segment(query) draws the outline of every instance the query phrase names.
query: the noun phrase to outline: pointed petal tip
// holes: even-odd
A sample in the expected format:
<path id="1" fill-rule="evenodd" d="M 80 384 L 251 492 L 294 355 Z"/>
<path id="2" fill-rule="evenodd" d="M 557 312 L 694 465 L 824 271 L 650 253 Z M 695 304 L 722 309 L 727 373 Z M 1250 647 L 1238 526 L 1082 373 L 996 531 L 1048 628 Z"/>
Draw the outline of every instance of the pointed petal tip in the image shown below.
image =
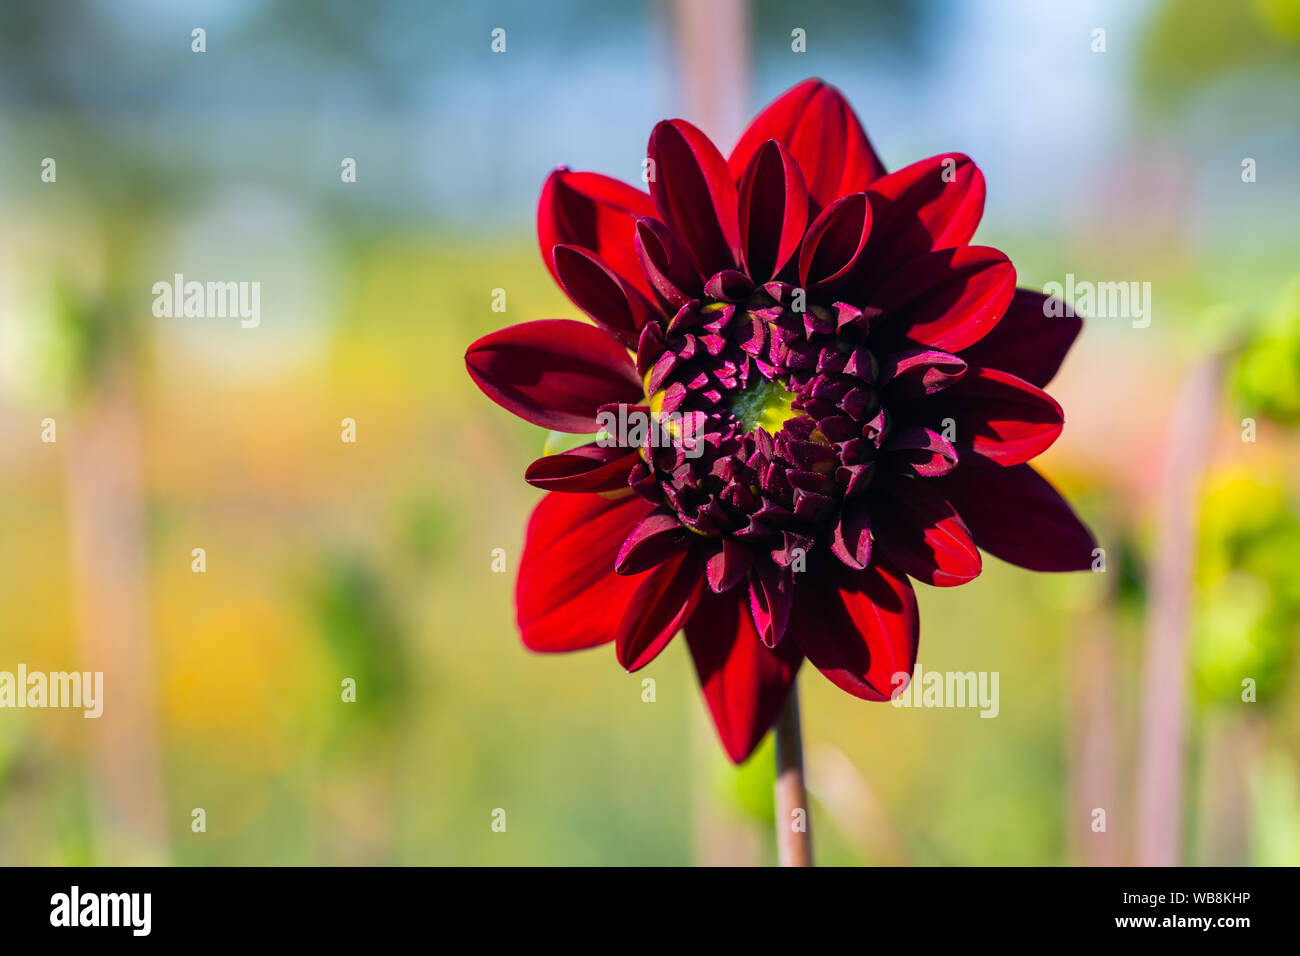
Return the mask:
<path id="1" fill-rule="evenodd" d="M 735 593 L 716 595 L 706 592 L 685 627 L 685 634 L 702 692 L 718 737 L 732 764 L 743 764 L 759 746 L 779 714 L 797 674 L 803 656 L 794 641 L 788 638 L 771 650 L 760 641 L 745 598 Z"/>
<path id="2" fill-rule="evenodd" d="M 788 148 L 803 172 L 811 198 L 817 207 L 824 207 L 840 196 L 865 189 L 868 184 L 884 175 L 885 171 L 848 99 L 838 89 L 814 76 L 799 83 L 779 95 L 758 113 L 739 139 L 727 162 L 733 177 L 738 182 L 754 150 L 765 141 L 775 139 Z"/>
<path id="3" fill-rule="evenodd" d="M 596 413 L 601 405 L 620 401 L 635 402 L 642 395 L 642 384 L 628 353 L 607 332 L 586 323 L 562 319 L 545 319 L 509 326 L 483 336 L 468 347 L 466 354 L 466 370 L 479 389 L 497 404 L 528 422 L 556 430 L 575 433 L 588 433 L 597 431 Z"/>

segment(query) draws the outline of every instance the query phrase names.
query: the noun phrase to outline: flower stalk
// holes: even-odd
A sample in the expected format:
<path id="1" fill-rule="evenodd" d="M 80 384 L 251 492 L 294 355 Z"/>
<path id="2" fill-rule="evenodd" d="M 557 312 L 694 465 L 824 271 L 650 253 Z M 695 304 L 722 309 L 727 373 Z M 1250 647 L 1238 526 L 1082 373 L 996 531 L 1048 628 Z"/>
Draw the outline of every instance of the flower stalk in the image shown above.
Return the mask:
<path id="1" fill-rule="evenodd" d="M 805 777 L 797 684 L 792 684 L 788 697 L 775 726 L 775 741 L 777 772 L 775 787 L 775 806 L 778 859 L 781 866 L 806 867 L 813 865 L 813 857 L 809 810 Z"/>

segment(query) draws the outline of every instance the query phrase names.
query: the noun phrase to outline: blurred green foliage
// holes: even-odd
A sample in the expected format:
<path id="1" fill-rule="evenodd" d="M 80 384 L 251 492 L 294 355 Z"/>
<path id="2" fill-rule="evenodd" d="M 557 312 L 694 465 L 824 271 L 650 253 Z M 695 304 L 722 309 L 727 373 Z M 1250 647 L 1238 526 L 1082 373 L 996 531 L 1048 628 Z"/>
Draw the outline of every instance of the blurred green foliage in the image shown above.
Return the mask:
<path id="1" fill-rule="evenodd" d="M 1253 681 L 1259 707 L 1278 706 L 1284 698 L 1300 630 L 1300 518 L 1293 492 L 1277 477 L 1236 470 L 1213 476 L 1203 500 L 1197 569 L 1198 591 L 1194 630 L 1193 669 L 1198 695 L 1203 702 L 1241 703 L 1244 680 Z"/>
<path id="2" fill-rule="evenodd" d="M 1300 425 L 1300 278 L 1291 283 L 1254 319 L 1240 355 L 1236 357 L 1229 375 L 1230 388 L 1243 414 L 1250 416 L 1261 415 L 1286 425 Z"/>
<path id="3" fill-rule="evenodd" d="M 1278 85 L 1278 93 L 1289 89 L 1293 95 L 1300 77 L 1300 3 L 1295 0 L 1241 0 L 1227 3 L 1220 0 L 1163 0 L 1145 26 L 1144 54 L 1137 62 L 1137 86 L 1154 114 L 1166 108 L 1187 106 L 1212 85 L 1235 75 L 1264 74 Z"/>
<path id="4" fill-rule="evenodd" d="M 403 716 L 409 693 L 409 664 L 405 649 L 406 636 L 398 620 L 399 615 L 380 572 L 358 554 L 337 553 L 326 556 L 308 589 L 307 604 L 314 617 L 314 625 L 323 638 L 341 674 L 354 681 L 359 691 L 355 697 L 355 709 L 367 719 L 385 723 L 395 722 Z"/>

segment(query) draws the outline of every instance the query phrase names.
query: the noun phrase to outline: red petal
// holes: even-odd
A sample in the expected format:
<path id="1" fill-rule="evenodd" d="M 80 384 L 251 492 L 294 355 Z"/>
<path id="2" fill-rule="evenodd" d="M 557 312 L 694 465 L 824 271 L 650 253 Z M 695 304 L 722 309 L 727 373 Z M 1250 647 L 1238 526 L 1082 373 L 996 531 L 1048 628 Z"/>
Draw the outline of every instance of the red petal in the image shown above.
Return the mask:
<path id="1" fill-rule="evenodd" d="M 1003 560 L 1034 571 L 1068 571 L 1089 569 L 1094 559 L 1095 539 L 1052 485 L 1028 464 L 1004 467 L 988 462 L 964 458 L 954 475 L 940 479 L 946 495 L 962 514 L 980 548 Z"/>
<path id="2" fill-rule="evenodd" d="M 624 496 L 614 499 L 598 495 L 546 494 L 534 511 L 528 524 L 515 593 L 517 621 L 524 645 L 535 651 L 556 652 L 586 648 L 614 640 L 623 609 L 643 580 L 614 574 L 614 562 L 620 541 L 653 506 L 637 496 Z"/>
<path id="3" fill-rule="evenodd" d="M 700 596 L 703 582 L 703 564 L 698 547 L 659 565 L 639 578 L 640 584 L 622 609 L 616 640 L 616 654 L 621 665 L 631 673 L 650 663 L 669 642 L 693 610 Z"/>
<path id="4" fill-rule="evenodd" d="M 938 393 L 959 381 L 966 371 L 967 362 L 946 352 L 932 349 L 914 349 L 892 355 L 881 367 L 881 377 L 892 398 L 906 400 Z"/>
<path id="5" fill-rule="evenodd" d="M 738 584 L 749 570 L 753 562 L 753 551 L 747 546 L 729 536 L 722 538 L 722 548 L 708 559 L 706 571 L 708 583 L 715 593 L 723 593 Z"/>
<path id="6" fill-rule="evenodd" d="M 800 249 L 798 265 L 800 282 L 805 289 L 815 289 L 822 293 L 832 293 L 854 280 L 873 226 L 871 208 L 863 192 L 842 197 L 826 207 L 809 227 Z"/>
<path id="7" fill-rule="evenodd" d="M 966 524 L 931 479 L 896 480 L 880 486 L 880 495 L 873 504 L 872 525 L 877 549 L 881 549 L 908 575 L 934 586 L 946 587 L 963 584 L 978 576 L 981 570 L 980 554 Z"/>
<path id="8" fill-rule="evenodd" d="M 790 630 L 810 662 L 838 687 L 860 698 L 878 701 L 889 700 L 899 674 L 911 674 L 915 661 L 919 635 L 919 618 L 914 591 L 904 575 L 891 565 L 883 555 L 876 554 L 866 571 L 854 571 L 835 561 L 826 561 L 816 577 L 800 578 Z"/>
<path id="9" fill-rule="evenodd" d="M 658 123 L 651 134 L 647 154 L 654 164 L 654 177 L 650 183 L 650 191 L 661 219 L 685 244 L 690 251 L 701 275 L 709 276 L 721 270 L 736 268 L 739 248 L 736 187 L 719 152 L 700 130 L 683 120 L 669 120 Z"/>
<path id="10" fill-rule="evenodd" d="M 1063 411 L 1058 403 L 1041 389 L 1005 372 L 969 365 L 966 375 L 951 387 L 915 406 L 924 409 L 925 425 L 945 434 L 943 419 L 952 418 L 954 443 L 959 450 L 968 449 L 1005 465 L 1021 464 L 1042 453 L 1057 439 L 1063 427 Z"/>
<path id="11" fill-rule="evenodd" d="M 551 255 L 556 244 L 572 244 L 588 249 L 607 263 L 622 277 L 648 296 L 652 294 L 648 283 L 638 268 L 633 245 L 633 229 L 637 218 L 653 214 L 653 204 L 648 194 L 625 183 L 594 172 L 574 172 L 562 167 L 552 173 L 543 186 L 538 209 L 538 234 L 543 260 L 558 284 L 560 280 Z"/>
<path id="12" fill-rule="evenodd" d="M 649 217 L 637 221 L 635 245 L 640 266 L 663 304 L 674 312 L 701 295 L 703 287 L 701 278 L 688 252 L 665 225 Z"/>
<path id="13" fill-rule="evenodd" d="M 832 533 L 831 550 L 846 566 L 855 570 L 864 570 L 870 562 L 872 547 L 870 528 L 870 508 L 860 498 L 845 503 L 838 521 Z"/>
<path id="14" fill-rule="evenodd" d="M 600 405 L 639 402 L 644 396 L 643 386 L 629 355 L 613 338 L 598 328 L 574 320 L 548 319 L 511 326 L 482 337 L 470 346 L 466 354 L 467 370 L 474 381 L 491 400 L 527 421 L 551 429 L 576 433 L 596 432 L 598 425 L 596 417 Z"/>
<path id="15" fill-rule="evenodd" d="M 636 349 L 641 328 L 661 314 L 657 306 L 594 254 L 576 245 L 557 245 L 554 250 L 554 264 L 561 285 L 574 303 L 603 328 L 629 348 Z"/>
<path id="16" fill-rule="evenodd" d="M 874 276 L 885 276 L 903 262 L 930 251 L 964 245 L 974 233 L 982 214 L 985 196 L 984 176 L 969 158 L 959 153 L 948 153 L 923 160 L 876 180 L 867 190 L 873 210 L 874 226 L 868 255 Z"/>
<path id="17" fill-rule="evenodd" d="M 1046 386 L 1055 375 L 1082 327 L 1082 318 L 1065 314 L 1065 304 L 1042 293 L 1026 289 L 1017 289 L 1011 302 L 1001 319 L 984 337 L 964 351 L 963 356 L 969 363 L 1000 369 L 1040 387 Z M 1054 301 L 1054 308 L 1047 305 L 1048 301 Z"/>
<path id="18" fill-rule="evenodd" d="M 810 79 L 784 93 L 761 112 L 742 135 L 728 161 L 733 180 L 739 182 L 753 154 L 768 140 L 776 140 L 787 148 L 802 172 L 809 194 L 820 209 L 839 197 L 864 190 L 869 183 L 884 175 L 884 168 L 848 102 L 838 90 L 816 79 Z"/>
<path id="19" fill-rule="evenodd" d="M 748 758 L 777 718 L 795 679 L 802 655 L 794 641 L 784 641 L 774 650 L 764 646 L 758 638 L 749 610 L 738 594 L 716 595 L 706 592 L 685 626 L 685 633 L 702 690 L 720 739 L 730 759 L 738 764 Z"/>
<path id="20" fill-rule="evenodd" d="M 613 491 L 627 486 L 628 476 L 639 458 L 637 449 L 589 444 L 569 451 L 540 458 L 529 465 L 525 473 L 525 479 L 529 484 L 544 490 L 571 493 L 588 493 Z"/>
<path id="21" fill-rule="evenodd" d="M 1015 290 L 1016 272 L 1010 261 L 998 250 L 978 245 L 929 252 L 904 264 L 867 297 L 866 306 L 882 311 L 881 329 L 929 347 L 955 353 L 977 342 L 993 328 L 1009 306 Z"/>
<path id="22" fill-rule="evenodd" d="M 636 574 L 646 571 L 687 550 L 692 540 L 693 533 L 684 526 L 675 512 L 661 508 L 649 514 L 630 532 L 621 546 L 615 562 L 615 570 L 621 574 Z"/>
<path id="23" fill-rule="evenodd" d="M 809 200 L 799 168 L 787 150 L 776 141 L 767 141 L 755 152 L 740 181 L 738 205 L 739 224 L 742 258 L 749 276 L 755 282 L 761 284 L 779 273 L 799 247 L 808 221 Z"/>
<path id="24" fill-rule="evenodd" d="M 760 559 L 753 567 L 749 585 L 749 596 L 751 613 L 761 641 L 770 648 L 778 645 L 787 627 L 794 596 L 794 574 L 789 567 L 779 567 L 770 560 Z"/>
<path id="25" fill-rule="evenodd" d="M 882 452 L 890 456 L 894 464 L 901 464 L 903 469 L 920 477 L 935 477 L 951 473 L 958 464 L 958 453 L 951 443 L 932 430 L 918 426 L 898 425 L 890 433 Z"/>

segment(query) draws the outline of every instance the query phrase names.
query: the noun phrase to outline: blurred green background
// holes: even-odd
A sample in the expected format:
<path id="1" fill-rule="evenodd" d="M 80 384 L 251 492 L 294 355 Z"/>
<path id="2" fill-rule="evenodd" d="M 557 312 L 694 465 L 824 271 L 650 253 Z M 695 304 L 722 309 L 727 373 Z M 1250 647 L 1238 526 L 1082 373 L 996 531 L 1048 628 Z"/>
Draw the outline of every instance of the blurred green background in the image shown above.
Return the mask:
<path id="1" fill-rule="evenodd" d="M 622 673 L 608 648 L 555 658 L 525 652 L 513 627 L 512 592 L 525 521 L 539 494 L 521 480 L 545 436 L 486 401 L 463 372 L 466 344 L 502 324 L 578 313 L 548 279 L 532 232 L 537 190 L 556 163 L 636 180 L 650 126 L 665 115 L 700 120 L 728 151 L 743 119 L 794 82 L 819 74 L 848 95 L 890 169 L 950 148 L 970 153 L 988 177 L 988 208 L 977 240 L 1008 252 L 1025 286 L 1076 278 L 1152 283 L 1152 325 L 1094 318 L 1052 388 L 1069 422 L 1042 469 L 1067 492 L 1107 550 L 1106 573 L 1045 577 L 987 559 L 983 576 L 959 590 L 920 589 L 924 670 L 1000 672 L 1000 712 L 895 709 L 849 698 L 808 668 L 801 679 L 815 840 L 821 863 L 1110 864 L 1140 859 L 1139 767 L 1144 700 L 1187 689 L 1179 862 L 1300 864 L 1300 705 L 1296 703 L 1300 568 L 1300 245 L 1300 6 L 1291 0 L 1108 2 L 724 2 L 698 22 L 674 2 L 482 3 L 72 0 L 0 8 L 0 670 L 104 670 L 107 700 L 100 722 L 73 711 L 0 710 L 0 863 L 354 864 L 659 864 L 772 862 L 770 743 L 737 772 L 717 745 L 681 641 L 635 677 Z M 1193 435 L 1195 566 L 1182 654 L 1167 669 L 1144 667 L 1176 435 Z M 154 318 L 151 286 L 174 275 L 262 283 L 261 327 L 241 330 L 237 320 Z M 726 82 L 744 102 L 706 116 L 688 34 L 742 52 Z M 1211 409 L 1182 434 L 1175 424 L 1197 369 L 1211 369 Z M 806 30 L 808 53 L 791 52 L 793 28 Z M 343 158 L 356 159 L 356 183 L 340 180 Z M 489 49 L 495 27 L 507 33 L 505 54 Z M 191 51 L 193 28 L 206 30 L 206 52 Z M 341 441 L 343 419 L 356 421 L 356 443 Z"/>

